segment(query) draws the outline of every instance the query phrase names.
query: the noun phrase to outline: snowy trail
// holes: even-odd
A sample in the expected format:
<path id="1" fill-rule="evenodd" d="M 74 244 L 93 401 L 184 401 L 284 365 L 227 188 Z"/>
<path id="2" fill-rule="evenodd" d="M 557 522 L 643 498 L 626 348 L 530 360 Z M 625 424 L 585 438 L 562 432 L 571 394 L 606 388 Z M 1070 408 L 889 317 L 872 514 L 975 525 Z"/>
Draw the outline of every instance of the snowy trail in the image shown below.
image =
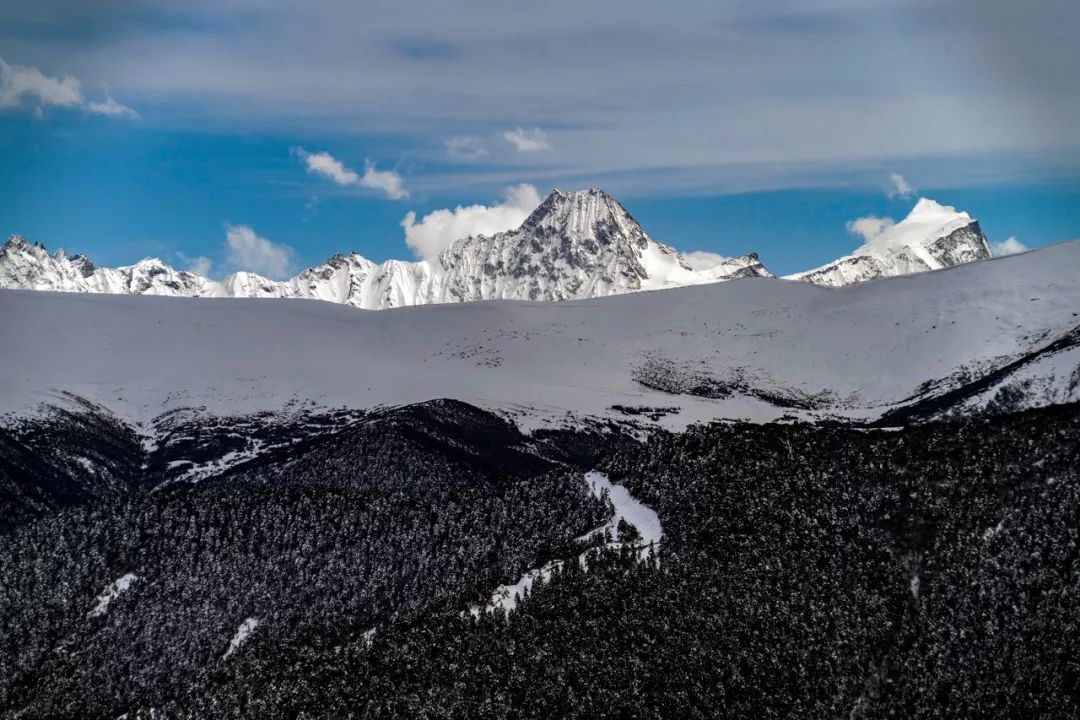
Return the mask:
<path id="1" fill-rule="evenodd" d="M 585 475 L 585 480 L 594 496 L 598 498 L 607 490 L 615 511 L 610 521 L 605 525 L 587 534 L 583 539 L 589 538 L 606 530 L 610 531 L 615 545 L 619 546 L 618 523 L 621 518 L 637 529 L 641 536 L 639 545 L 646 546 L 650 543 L 659 543 L 662 537 L 662 526 L 655 511 L 634 498 L 623 485 L 614 483 L 604 474 L 596 471 L 591 471 Z"/>
<path id="2" fill-rule="evenodd" d="M 607 523 L 578 538 L 578 542 L 585 542 L 608 531 L 613 539 L 606 547 L 619 548 L 625 545 L 638 548 L 639 557 L 645 559 L 651 549 L 659 545 L 663 535 L 662 526 L 656 512 L 633 497 L 623 485 L 611 482 L 605 474 L 591 470 L 583 478 L 595 497 L 600 498 L 606 490 L 615 509 Z M 520 597 L 530 591 L 537 580 L 548 581 L 554 571 L 564 566 L 565 560 L 555 560 L 539 568 L 528 570 L 515 584 L 499 586 L 493 593 L 490 600 L 483 608 L 475 605 L 469 609 L 473 617 L 500 607 L 508 612 L 516 607 Z M 618 534 L 618 525 L 621 518 L 637 529 L 641 537 L 632 543 L 620 542 Z M 583 567 L 587 567 L 587 558 L 594 548 L 577 556 L 576 561 Z"/>

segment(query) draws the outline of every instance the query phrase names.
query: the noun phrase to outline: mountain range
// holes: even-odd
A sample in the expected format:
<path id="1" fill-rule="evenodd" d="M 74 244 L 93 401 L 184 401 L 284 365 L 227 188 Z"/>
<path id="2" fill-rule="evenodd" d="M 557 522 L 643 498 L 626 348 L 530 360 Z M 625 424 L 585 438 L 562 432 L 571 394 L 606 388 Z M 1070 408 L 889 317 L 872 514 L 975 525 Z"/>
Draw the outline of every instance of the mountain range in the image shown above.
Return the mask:
<path id="1" fill-rule="evenodd" d="M 369 309 L 493 299 L 548 301 L 591 298 L 639 291 L 705 284 L 742 277 L 772 277 L 755 253 L 694 267 L 682 253 L 651 238 L 618 201 L 597 188 L 571 193 L 554 190 L 517 229 L 490 235 L 464 237 L 433 258 L 414 262 L 393 260 L 377 264 L 356 253 L 336 256 L 287 280 L 276 281 L 248 272 L 237 272 L 218 281 L 187 271 L 177 270 L 158 259 L 147 258 L 131 266 L 98 268 L 84 255 L 67 256 L 62 250 L 52 253 L 15 235 L 0 248 L 0 287 L 72 292 L 212 297 L 309 298 Z M 990 250 L 977 222 L 967 214 L 922 198 L 907 218 L 889 228 L 847 257 L 790 278 L 828 286 L 836 286 L 941 268 L 990 257 Z"/>

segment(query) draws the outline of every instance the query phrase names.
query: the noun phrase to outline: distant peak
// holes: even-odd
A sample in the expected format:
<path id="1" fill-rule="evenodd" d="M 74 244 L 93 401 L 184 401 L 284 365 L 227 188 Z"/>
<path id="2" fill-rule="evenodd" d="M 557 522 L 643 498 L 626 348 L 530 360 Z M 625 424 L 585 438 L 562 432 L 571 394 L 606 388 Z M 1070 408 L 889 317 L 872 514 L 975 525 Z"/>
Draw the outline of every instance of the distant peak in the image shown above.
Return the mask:
<path id="1" fill-rule="evenodd" d="M 15 250 L 24 251 L 36 249 L 44 253 L 46 248 L 39 241 L 32 244 L 26 241 L 24 237 L 18 234 L 11 234 L 9 238 L 0 248 L 0 250 Z"/>
<path id="2" fill-rule="evenodd" d="M 87 277 L 93 273 L 95 269 L 95 267 L 88 257 L 83 254 L 76 254 L 70 258 L 70 262 L 76 269 L 80 271 L 83 276 Z"/>
<path id="3" fill-rule="evenodd" d="M 582 200 L 592 198 L 602 198 L 612 200 L 615 198 L 599 188 L 591 187 L 575 191 L 566 191 L 556 188 L 552 190 L 547 199 L 577 199 Z"/>
<path id="4" fill-rule="evenodd" d="M 569 193 L 555 188 L 524 222 L 523 227 L 536 228 L 541 226 L 562 228 L 568 224 L 580 225 L 583 221 L 589 223 L 608 220 L 613 214 L 627 215 L 626 211 L 612 196 L 597 188 L 590 188 Z"/>
<path id="5" fill-rule="evenodd" d="M 923 219 L 938 216 L 969 217 L 966 212 L 957 211 L 955 207 L 944 205 L 924 196 L 920 198 L 908 215 L 908 219 Z"/>

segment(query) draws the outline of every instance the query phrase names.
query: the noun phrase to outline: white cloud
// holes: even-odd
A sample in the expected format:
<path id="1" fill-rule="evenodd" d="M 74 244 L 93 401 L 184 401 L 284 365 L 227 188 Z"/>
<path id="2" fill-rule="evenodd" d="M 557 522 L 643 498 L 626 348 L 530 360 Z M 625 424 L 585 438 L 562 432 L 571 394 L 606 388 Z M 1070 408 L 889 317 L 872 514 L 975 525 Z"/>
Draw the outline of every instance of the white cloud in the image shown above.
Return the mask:
<path id="1" fill-rule="evenodd" d="M 390 199 L 400 199 L 408 197 L 409 193 L 405 188 L 402 177 L 395 171 L 378 171 L 373 161 L 366 160 L 364 175 L 360 175 L 326 152 L 311 153 L 300 147 L 295 147 L 291 151 L 302 159 L 309 173 L 320 175 L 329 179 L 341 186 L 361 186 L 381 191 Z"/>
<path id="2" fill-rule="evenodd" d="M 326 152 L 309 153 L 301 147 L 297 147 L 292 151 L 302 159 L 309 173 L 323 176 L 342 186 L 359 184 L 360 178 L 357 173 L 348 168 L 341 162 Z"/>
<path id="3" fill-rule="evenodd" d="M 276 244 L 259 236 L 248 226 L 226 224 L 226 256 L 227 264 L 234 269 L 253 272 L 274 279 L 286 278 L 292 270 L 295 253 L 289 246 Z"/>
<path id="4" fill-rule="evenodd" d="M 365 171 L 363 176 L 360 180 L 360 184 L 366 187 L 382 191 L 389 199 L 401 199 L 406 198 L 410 195 L 404 186 L 402 177 L 396 171 L 379 171 L 371 160 L 366 160 L 365 165 Z"/>
<path id="5" fill-rule="evenodd" d="M 528 153 L 551 150 L 552 146 L 548 139 L 547 134 L 541 129 L 537 127 L 527 129 L 520 127 L 503 133 L 503 138 L 512 144 L 519 152 Z"/>
<path id="6" fill-rule="evenodd" d="M 202 256 L 198 256 L 189 263 L 188 271 L 201 276 L 207 276 L 211 270 L 212 264 L 209 258 Z"/>
<path id="7" fill-rule="evenodd" d="M 479 138 L 470 136 L 454 136 L 444 139 L 444 146 L 446 150 L 447 156 L 453 159 L 469 161 L 476 160 L 488 154 L 488 152 Z"/>
<path id="8" fill-rule="evenodd" d="M 1003 241 L 991 244 L 991 251 L 994 256 L 1004 256 L 1028 251 L 1028 247 L 1018 240 L 1016 237 L 1012 236 Z"/>
<path id="9" fill-rule="evenodd" d="M 542 126 L 559 148 L 527 159 L 565 153 L 571 164 L 550 169 L 544 184 L 572 184 L 599 177 L 638 196 L 661 189 L 708 192 L 869 183 L 883 196 L 890 186 L 884 157 L 922 186 L 967 187 L 1014 173 L 1019 156 L 1033 181 L 1050 182 L 1076 170 L 1080 89 L 1075 34 L 1045 29 L 1080 27 L 1080 3 L 1058 0 L 1031 3 L 983 0 L 932 3 L 935 12 L 902 12 L 907 34 L 898 46 L 888 7 L 913 3 L 871 3 L 834 0 L 826 3 L 682 3 L 676 15 L 666 3 L 624 3 L 619 5 L 619 31 L 613 31 L 611 8 L 601 3 L 498 3 L 465 9 L 457 3 L 305 3 L 300 13 L 292 3 L 259 3 L 258 23 L 238 22 L 236 2 L 183 4 L 201 23 L 182 32 L 165 22 L 146 22 L 146 6 L 163 7 L 162 2 L 9 2 L 1 15 L 14 27 L 3 51 L 9 60 L 89 74 L 89 68 L 114 68 L 117 100 L 135 106 L 135 92 L 184 110 L 186 125 L 230 132 L 260 127 L 304 127 L 311 137 L 383 137 L 395 147 L 370 155 L 384 165 L 406 150 L 420 152 L 425 138 L 434 137 L 433 155 L 444 157 L 441 139 L 448 134 L 483 134 L 493 118 L 511 118 L 490 130 L 489 152 L 517 153 L 501 134 L 517 125 Z M 467 182 L 516 182 L 498 167 L 463 181 L 461 173 L 434 173 L 423 181 L 429 191 L 448 191 Z M 108 37 L 107 47 L 78 32 L 89 22 Z M 928 76 L 923 68 L 948 66 L 951 73 Z M 979 53 L 1009 47 L 991 62 Z M 476 42 L 480 26 L 492 42 Z M 361 171 L 364 153 L 349 159 Z M 34 18 L 49 18 L 46 33 Z M 70 38 L 58 53 L 57 36 Z"/>
<path id="10" fill-rule="evenodd" d="M 517 228 L 540 203 L 541 199 L 535 187 L 527 183 L 505 189 L 503 202 L 494 206 L 474 205 L 457 207 L 453 210 L 439 209 L 427 214 L 417 223 L 415 212 L 408 212 L 401 223 L 405 231 L 405 242 L 418 257 L 429 258 L 444 250 L 458 239 L 479 234 L 487 235 Z"/>
<path id="11" fill-rule="evenodd" d="M 208 276 L 212 266 L 212 261 L 208 258 L 204 256 L 189 257 L 184 253 L 179 251 L 175 254 L 181 262 L 185 264 L 185 270 L 192 273 L 203 276 Z"/>
<path id="12" fill-rule="evenodd" d="M 683 254 L 684 258 L 693 270 L 698 271 L 702 271 L 710 269 L 719 265 L 729 259 L 725 256 L 715 253 L 704 251 L 693 251 Z"/>
<path id="13" fill-rule="evenodd" d="M 87 101 L 83 94 L 80 81 L 73 76 L 53 77 L 44 74 L 36 68 L 12 65 L 0 58 L 0 107 L 16 107 L 29 100 L 34 106 L 32 111 L 37 118 L 43 117 L 45 106 L 81 108 L 91 113 L 117 118 L 139 118 L 135 110 L 116 101 L 105 87 L 105 99 L 101 101 Z"/>
<path id="14" fill-rule="evenodd" d="M 84 100 L 79 79 L 71 76 L 51 77 L 43 74 L 36 68 L 12 65 L 0 58 L 0 106 L 17 106 L 27 99 L 34 101 L 39 108 L 45 105 L 53 105 L 65 107 L 81 106 Z"/>
<path id="15" fill-rule="evenodd" d="M 888 198 L 895 198 L 897 197 L 906 199 L 912 197 L 915 193 L 914 187 L 909 184 L 901 174 L 894 172 L 890 174 L 890 180 L 893 186 L 888 193 Z"/>
<path id="16" fill-rule="evenodd" d="M 890 218 L 881 218 L 874 216 L 865 216 L 847 223 L 847 228 L 849 232 L 861 236 L 867 245 L 873 245 L 878 241 L 895 225 L 895 221 Z"/>
<path id="17" fill-rule="evenodd" d="M 110 117 L 124 117 L 133 119 L 137 119 L 140 117 L 139 113 L 132 108 L 117 102 L 111 95 L 106 87 L 106 96 L 104 101 L 100 102 L 88 102 L 85 107 L 89 112 Z"/>
<path id="18" fill-rule="evenodd" d="M 82 86 L 78 79 L 67 76 L 60 78 L 51 78 L 38 69 L 9 64 L 0 59 L 0 106 L 9 107 L 21 104 L 24 99 L 31 99 L 40 107 L 46 105 L 55 105 L 66 108 L 82 106 Z"/>

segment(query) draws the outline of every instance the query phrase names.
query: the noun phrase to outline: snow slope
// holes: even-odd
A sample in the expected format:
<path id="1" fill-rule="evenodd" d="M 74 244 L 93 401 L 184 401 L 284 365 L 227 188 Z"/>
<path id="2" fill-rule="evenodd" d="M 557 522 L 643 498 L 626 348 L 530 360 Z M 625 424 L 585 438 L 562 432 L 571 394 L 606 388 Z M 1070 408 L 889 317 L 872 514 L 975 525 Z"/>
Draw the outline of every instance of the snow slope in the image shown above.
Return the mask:
<path id="1" fill-rule="evenodd" d="M 880 233 L 850 255 L 815 269 L 786 277 L 820 285 L 836 287 L 883 277 L 890 277 L 940 269 L 978 260 L 988 259 L 991 255 L 989 246 L 977 222 L 966 213 L 922 197 L 905 219 L 894 225 L 885 225 Z"/>
<path id="2" fill-rule="evenodd" d="M 625 486 L 611 482 L 607 475 L 596 471 L 591 471 L 585 474 L 584 480 L 590 491 L 595 497 L 600 498 L 606 492 L 614 510 L 612 517 L 606 524 L 578 539 L 579 542 L 585 542 L 606 532 L 612 537 L 608 547 L 618 548 L 625 543 L 619 539 L 618 523 L 623 520 L 637 529 L 639 536 L 629 547 L 635 550 L 641 560 L 647 559 L 650 553 L 655 552 L 663 536 L 662 525 L 656 512 L 632 496 Z M 482 607 L 473 605 L 468 611 L 474 616 L 500 608 L 508 612 L 514 610 L 521 598 L 531 591 L 537 581 L 547 582 L 556 571 L 564 567 L 565 562 L 575 561 L 586 570 L 595 548 L 569 560 L 554 560 L 539 568 L 529 570 L 512 585 L 500 585 L 492 594 L 490 600 Z"/>
<path id="3" fill-rule="evenodd" d="M 661 420 L 672 428 L 717 416 L 768 420 L 788 413 L 812 417 L 876 418 L 903 404 L 925 401 L 998 371 L 995 381 L 961 398 L 967 406 L 986 405 L 1001 386 L 1021 377 L 1057 402 L 1078 398 L 1077 349 L 1065 337 L 1080 323 L 1080 242 L 1068 242 L 1027 253 L 943 270 L 836 289 L 770 278 L 748 278 L 717 284 L 562 303 L 483 302 L 368 312 L 326 303 L 271 300 L 205 300 L 1 290 L 0 412 L 29 413 L 67 390 L 141 423 L 176 408 L 203 407 L 210 413 L 233 415 L 300 404 L 362 408 L 450 397 L 515 416 L 523 424 L 560 422 L 570 415 L 626 418 L 612 406 L 677 408 Z"/>
<path id="4" fill-rule="evenodd" d="M 589 534 L 588 537 L 596 533 L 608 532 L 617 544 L 620 540 L 618 526 L 620 520 L 624 520 L 638 530 L 640 537 L 636 544 L 643 546 L 659 543 L 663 536 L 662 525 L 656 512 L 633 497 L 625 486 L 611 482 L 607 475 L 596 471 L 590 471 L 584 478 L 592 494 L 599 499 L 606 491 L 614 509 L 614 514 L 608 523 Z"/>
<path id="5" fill-rule="evenodd" d="M 104 590 L 97 598 L 97 603 L 93 609 L 88 613 L 87 617 L 96 617 L 105 614 L 112 601 L 131 588 L 131 585 L 139 579 L 135 574 L 130 572 L 125 574 L 107 586 Z"/>
<path id="6" fill-rule="evenodd" d="M 704 271 L 694 271 L 678 252 L 649 238 L 627 211 L 613 198 L 596 188 L 570 194 L 555 190 L 515 231 L 463 238 L 433 259 L 416 262 L 390 260 L 378 265 L 355 253 L 335 257 L 286 281 L 274 281 L 249 272 L 235 273 L 218 282 L 188 272 L 176 271 L 159 260 L 147 259 L 129 267 L 97 268 L 84 256 L 67 257 L 62 250 L 53 255 L 15 235 L 0 250 L 0 287 L 72 292 L 163 295 L 189 297 L 302 298 L 323 300 L 368 309 L 491 299 L 556 300 L 597 297 L 641 290 L 715 282 L 738 277 L 770 275 L 755 255 L 728 259 Z"/>

